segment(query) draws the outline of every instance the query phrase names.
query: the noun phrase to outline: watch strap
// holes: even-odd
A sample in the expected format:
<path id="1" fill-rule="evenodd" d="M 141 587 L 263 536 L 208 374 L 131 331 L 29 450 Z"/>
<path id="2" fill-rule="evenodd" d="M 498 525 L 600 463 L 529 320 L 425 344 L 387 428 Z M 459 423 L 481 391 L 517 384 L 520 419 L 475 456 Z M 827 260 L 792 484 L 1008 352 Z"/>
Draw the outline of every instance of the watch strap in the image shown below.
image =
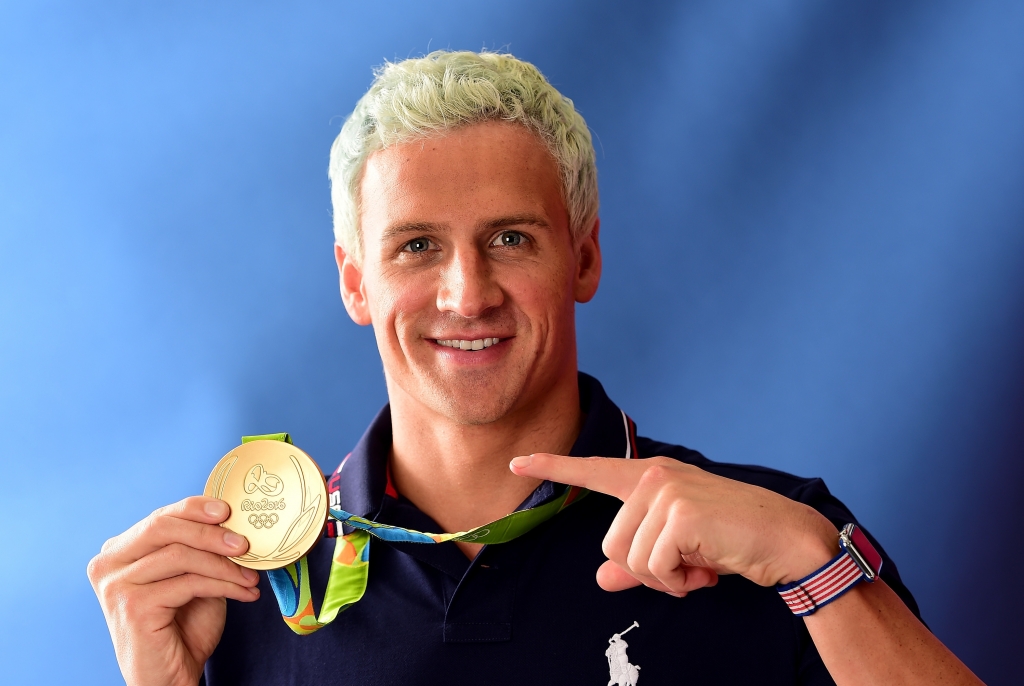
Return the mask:
<path id="1" fill-rule="evenodd" d="M 881 570 L 882 558 L 855 524 L 847 524 L 839 534 L 840 553 L 819 569 L 800 580 L 783 585 L 778 585 L 776 589 L 792 612 L 799 617 L 812 614 L 818 609 L 836 600 L 861 581 L 873 582 Z"/>
<path id="2" fill-rule="evenodd" d="M 804 578 L 792 583 L 777 586 L 777 590 L 792 612 L 798 616 L 806 616 L 835 600 L 866 577 L 849 553 L 844 550 L 822 567 Z"/>

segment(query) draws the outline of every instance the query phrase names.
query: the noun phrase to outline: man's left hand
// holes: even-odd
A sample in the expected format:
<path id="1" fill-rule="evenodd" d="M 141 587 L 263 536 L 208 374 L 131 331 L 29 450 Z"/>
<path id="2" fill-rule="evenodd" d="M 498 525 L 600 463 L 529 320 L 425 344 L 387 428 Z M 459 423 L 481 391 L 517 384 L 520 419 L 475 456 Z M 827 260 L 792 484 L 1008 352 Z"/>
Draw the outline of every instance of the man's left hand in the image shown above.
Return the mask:
<path id="1" fill-rule="evenodd" d="M 598 584 L 607 591 L 618 591 L 641 584 L 678 596 L 717 583 L 719 574 L 737 573 L 764 587 L 794 581 L 818 569 L 838 552 L 838 532 L 831 522 L 813 508 L 768 490 L 715 475 L 694 466 L 664 457 L 628 460 L 616 458 L 579 458 L 539 453 L 513 459 L 509 467 L 518 475 L 575 485 L 618 498 L 624 502 L 603 541 L 603 552 L 609 559 L 597 571 Z"/>

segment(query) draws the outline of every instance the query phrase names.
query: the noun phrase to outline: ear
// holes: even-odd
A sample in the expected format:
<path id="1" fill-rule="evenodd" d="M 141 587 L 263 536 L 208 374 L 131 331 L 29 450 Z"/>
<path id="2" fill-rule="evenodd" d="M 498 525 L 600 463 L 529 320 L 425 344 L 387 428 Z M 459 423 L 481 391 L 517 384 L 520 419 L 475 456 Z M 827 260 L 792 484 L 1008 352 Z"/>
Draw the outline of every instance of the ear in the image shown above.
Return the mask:
<path id="1" fill-rule="evenodd" d="M 593 227 L 589 234 L 582 240 L 577 248 L 577 269 L 574 284 L 574 295 L 576 302 L 585 303 L 591 300 L 596 294 L 601 275 L 602 261 L 599 238 L 600 219 L 595 218 Z"/>
<path id="2" fill-rule="evenodd" d="M 370 313 L 366 296 L 363 286 L 363 276 L 361 267 L 354 259 L 340 244 L 335 243 L 335 257 L 339 272 L 340 290 L 342 301 L 350 317 L 355 323 L 363 326 L 371 324 Z"/>

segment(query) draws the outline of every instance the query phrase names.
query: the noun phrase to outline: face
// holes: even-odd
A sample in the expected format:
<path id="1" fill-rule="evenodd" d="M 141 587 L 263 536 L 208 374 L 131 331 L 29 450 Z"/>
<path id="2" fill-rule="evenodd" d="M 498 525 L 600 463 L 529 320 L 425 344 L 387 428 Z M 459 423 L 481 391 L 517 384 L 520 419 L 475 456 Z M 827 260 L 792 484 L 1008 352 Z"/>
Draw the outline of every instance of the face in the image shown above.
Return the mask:
<path id="1" fill-rule="evenodd" d="M 373 325 L 392 399 L 398 391 L 428 409 L 463 425 L 494 422 L 539 399 L 556 384 L 576 375 L 575 304 L 593 298 L 601 272 L 596 221 L 592 236 L 577 243 L 572 240 L 556 163 L 541 141 L 521 125 L 493 122 L 460 128 L 444 135 L 394 146 L 372 154 L 366 164 L 360 192 L 360 224 L 364 255 L 359 263 L 336 247 L 346 308 L 357 323 Z"/>

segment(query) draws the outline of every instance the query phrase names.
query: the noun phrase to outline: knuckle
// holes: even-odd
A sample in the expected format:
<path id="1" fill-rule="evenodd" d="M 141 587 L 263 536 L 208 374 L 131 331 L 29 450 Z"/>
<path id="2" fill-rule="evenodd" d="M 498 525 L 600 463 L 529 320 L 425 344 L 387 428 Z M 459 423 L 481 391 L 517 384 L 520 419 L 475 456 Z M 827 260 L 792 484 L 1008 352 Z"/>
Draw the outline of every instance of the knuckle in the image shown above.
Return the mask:
<path id="1" fill-rule="evenodd" d="M 118 542 L 118 537 L 113 537 L 108 539 L 102 544 L 101 549 L 101 553 L 110 550 L 116 546 Z"/>
<path id="2" fill-rule="evenodd" d="M 103 605 L 108 608 L 116 607 L 117 594 L 114 588 L 114 584 L 103 582 L 98 585 L 98 595 Z"/>
<path id="3" fill-rule="evenodd" d="M 199 597 L 202 593 L 205 582 L 204 578 L 200 575 L 190 571 L 182 576 L 183 582 L 188 594 L 194 597 Z"/>
<path id="4" fill-rule="evenodd" d="M 643 574 L 648 574 L 650 571 L 648 565 L 648 561 L 645 557 L 634 550 L 630 550 L 626 557 L 626 562 L 629 569 L 635 572 Z"/>
<path id="5" fill-rule="evenodd" d="M 103 575 L 104 561 L 101 553 L 91 558 L 89 562 L 88 562 L 86 571 L 87 575 L 94 588 Z"/>
<path id="6" fill-rule="evenodd" d="M 648 567 L 649 573 L 663 583 L 669 586 L 669 581 L 673 570 L 669 568 L 664 564 L 658 561 L 652 560 L 648 562 Z"/>
<path id="7" fill-rule="evenodd" d="M 157 536 L 165 527 L 165 516 L 158 510 L 152 513 L 140 523 L 140 536 L 144 538 L 149 538 Z"/>
<path id="8" fill-rule="evenodd" d="M 648 462 L 654 465 L 663 467 L 674 468 L 678 466 L 679 462 L 670 458 L 662 456 L 657 456 L 649 459 Z"/>
<path id="9" fill-rule="evenodd" d="M 669 480 L 673 471 L 669 465 L 661 462 L 657 462 L 648 466 L 641 477 L 641 481 L 647 484 L 662 484 Z M 662 458 L 651 458 L 657 460 Z"/>
<path id="10" fill-rule="evenodd" d="M 97 595 L 100 599 L 102 606 L 108 611 L 112 611 L 124 615 L 127 609 L 131 603 L 128 595 L 119 583 L 107 580 L 105 580 L 99 584 Z"/>
<path id="11" fill-rule="evenodd" d="M 135 624 L 146 618 L 148 614 L 148 610 L 144 599 L 141 594 L 135 593 L 113 592 L 110 599 L 110 605 L 117 609 L 118 613 L 126 619 L 129 624 Z"/>
<path id="12" fill-rule="evenodd" d="M 668 505 L 667 518 L 668 524 L 675 528 L 686 524 L 693 514 L 693 505 L 688 499 L 681 497 L 674 497 Z"/>
<path id="13" fill-rule="evenodd" d="M 223 537 L 225 530 L 218 525 L 199 525 L 198 538 L 206 549 L 218 549 L 223 547 Z"/>
<path id="14" fill-rule="evenodd" d="M 191 518 L 198 516 L 202 513 L 203 503 L 208 499 L 203 496 L 190 496 L 177 503 L 172 506 L 177 514 L 185 515 L 186 517 Z"/>
<path id="15" fill-rule="evenodd" d="M 126 586 L 130 587 L 124 581 L 124 570 L 106 570 L 96 581 L 94 585 L 97 596 L 105 607 L 115 607 L 118 603 L 120 598 L 124 595 Z"/>
<path id="16" fill-rule="evenodd" d="M 151 514 L 152 517 L 158 517 L 177 514 L 182 512 L 187 506 L 192 497 L 189 497 L 171 504 L 165 505 L 155 510 Z"/>
<path id="17" fill-rule="evenodd" d="M 180 543 L 173 543 L 163 548 L 164 562 L 168 565 L 175 568 L 180 568 L 184 566 L 187 561 L 187 555 L 186 546 Z"/>

